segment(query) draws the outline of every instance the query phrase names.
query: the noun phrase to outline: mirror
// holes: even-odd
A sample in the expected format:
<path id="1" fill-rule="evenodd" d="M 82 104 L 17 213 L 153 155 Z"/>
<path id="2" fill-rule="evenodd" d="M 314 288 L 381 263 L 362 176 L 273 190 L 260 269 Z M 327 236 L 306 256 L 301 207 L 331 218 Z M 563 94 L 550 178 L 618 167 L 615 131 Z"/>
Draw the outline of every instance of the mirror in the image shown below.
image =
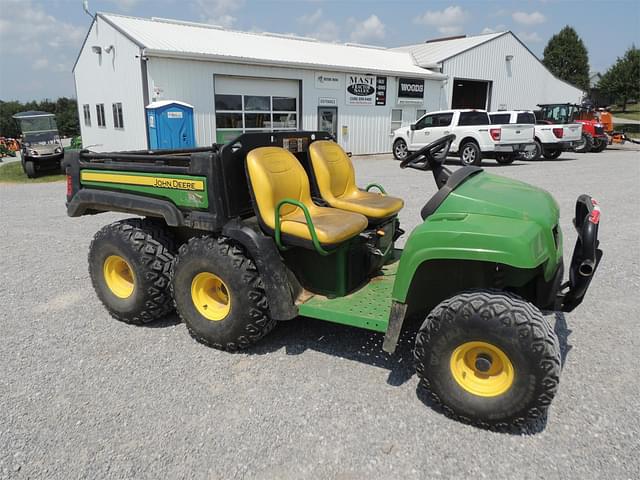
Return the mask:
<path id="1" fill-rule="evenodd" d="M 414 123 L 410 124 L 410 130 L 414 131 L 415 129 L 416 131 L 416 125 L 417 124 Z"/>

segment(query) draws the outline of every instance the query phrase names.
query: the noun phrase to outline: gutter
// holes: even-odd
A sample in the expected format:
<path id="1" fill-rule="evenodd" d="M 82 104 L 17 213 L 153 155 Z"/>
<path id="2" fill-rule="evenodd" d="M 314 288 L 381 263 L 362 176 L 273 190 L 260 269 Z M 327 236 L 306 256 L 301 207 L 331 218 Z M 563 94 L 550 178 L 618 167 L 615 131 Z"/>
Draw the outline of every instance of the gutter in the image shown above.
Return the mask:
<path id="1" fill-rule="evenodd" d="M 436 72 L 432 72 L 425 69 L 425 73 L 413 71 L 405 71 L 363 68 L 361 67 L 346 67 L 333 65 L 309 63 L 265 60 L 258 60 L 250 58 L 231 56 L 190 52 L 178 52 L 155 49 L 143 48 L 143 56 L 164 58 L 183 59 L 202 61 L 209 61 L 213 60 L 227 63 L 242 64 L 247 65 L 247 64 L 272 67 L 295 67 L 310 70 L 328 70 L 348 73 L 379 74 L 391 76 L 400 76 L 419 77 L 428 80 L 444 80 L 448 78 L 447 76 Z M 422 67 L 416 65 L 417 68 L 422 69 Z"/>

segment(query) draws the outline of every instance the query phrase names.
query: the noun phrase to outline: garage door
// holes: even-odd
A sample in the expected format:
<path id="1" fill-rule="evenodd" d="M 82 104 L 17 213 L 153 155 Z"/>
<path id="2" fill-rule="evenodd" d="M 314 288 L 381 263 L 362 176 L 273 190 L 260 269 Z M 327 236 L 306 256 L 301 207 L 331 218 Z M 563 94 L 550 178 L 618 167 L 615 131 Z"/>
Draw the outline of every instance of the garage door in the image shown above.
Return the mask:
<path id="1" fill-rule="evenodd" d="M 216 75 L 214 79 L 215 93 L 216 142 L 223 143 L 244 132 L 267 132 L 298 129 L 299 123 L 299 81 Z"/>
<path id="2" fill-rule="evenodd" d="M 488 103 L 487 101 L 490 88 L 490 82 L 470 80 L 455 79 L 454 84 L 452 102 L 452 109 L 465 109 L 469 108 L 478 109 L 487 109 Z"/>

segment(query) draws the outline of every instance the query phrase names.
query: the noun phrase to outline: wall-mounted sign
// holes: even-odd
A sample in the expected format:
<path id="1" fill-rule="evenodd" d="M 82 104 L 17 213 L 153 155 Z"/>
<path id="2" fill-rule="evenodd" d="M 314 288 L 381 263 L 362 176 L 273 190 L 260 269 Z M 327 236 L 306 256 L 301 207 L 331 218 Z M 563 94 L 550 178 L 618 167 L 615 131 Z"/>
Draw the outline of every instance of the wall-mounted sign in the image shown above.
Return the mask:
<path id="1" fill-rule="evenodd" d="M 183 118 L 183 112 L 181 111 L 168 111 L 167 113 L 167 117 L 170 118 Z"/>
<path id="2" fill-rule="evenodd" d="M 424 99 L 424 80 L 420 79 L 402 78 L 398 78 L 398 98 Z"/>
<path id="3" fill-rule="evenodd" d="M 387 84 L 387 77 L 376 77 L 376 91 L 375 106 L 386 106 Z"/>
<path id="4" fill-rule="evenodd" d="M 336 98 L 326 97 L 319 97 L 318 101 L 318 105 L 321 106 L 337 106 L 337 100 Z"/>
<path id="5" fill-rule="evenodd" d="M 369 75 L 347 74 L 346 91 L 346 105 L 374 105 L 374 102 L 376 90 L 376 77 Z"/>
<path id="6" fill-rule="evenodd" d="M 316 88 L 321 89 L 340 89 L 340 77 L 336 74 L 327 73 L 321 72 L 315 72 L 315 84 Z"/>

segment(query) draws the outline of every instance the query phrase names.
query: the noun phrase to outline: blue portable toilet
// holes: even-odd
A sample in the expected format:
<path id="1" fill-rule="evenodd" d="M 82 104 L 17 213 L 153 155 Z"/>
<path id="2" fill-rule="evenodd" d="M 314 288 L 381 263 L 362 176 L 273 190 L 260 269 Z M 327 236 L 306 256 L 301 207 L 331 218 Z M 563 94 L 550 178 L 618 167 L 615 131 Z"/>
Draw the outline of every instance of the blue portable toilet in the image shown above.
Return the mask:
<path id="1" fill-rule="evenodd" d="M 147 124 L 148 129 L 149 147 L 152 150 L 175 149 L 195 148 L 195 141 L 193 111 L 193 106 L 183 102 L 177 101 L 169 100 L 167 101 L 159 101 L 153 102 L 146 106 Z"/>

